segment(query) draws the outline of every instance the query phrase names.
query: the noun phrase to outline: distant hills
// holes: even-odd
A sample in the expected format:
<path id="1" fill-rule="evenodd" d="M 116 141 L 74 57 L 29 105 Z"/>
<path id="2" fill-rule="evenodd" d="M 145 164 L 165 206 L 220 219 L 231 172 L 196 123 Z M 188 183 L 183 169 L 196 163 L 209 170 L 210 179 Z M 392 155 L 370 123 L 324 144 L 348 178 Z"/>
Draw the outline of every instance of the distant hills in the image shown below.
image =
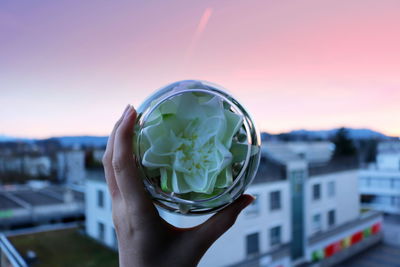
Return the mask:
<path id="1" fill-rule="evenodd" d="M 18 138 L 13 137 L 4 135 L 0 135 L 0 142 L 4 143 L 5 142 L 18 142 L 33 143 L 39 141 L 53 140 L 57 141 L 64 147 L 72 147 L 77 145 L 79 146 L 102 147 L 106 146 L 108 138 L 108 136 L 68 136 L 54 137 L 46 139 Z"/>
<path id="2" fill-rule="evenodd" d="M 351 139 L 386 139 L 391 138 L 379 132 L 369 129 L 362 128 L 360 129 L 350 128 L 346 128 L 348 134 Z M 298 130 L 292 131 L 288 134 L 297 135 L 304 135 L 316 138 L 327 139 L 331 138 L 332 137 L 336 134 L 339 129 L 340 128 L 335 128 L 337 129 L 323 130 L 314 131 L 306 130 Z"/>
<path id="3" fill-rule="evenodd" d="M 108 136 L 67 136 L 63 137 L 55 137 L 54 139 L 58 140 L 61 144 L 62 146 L 69 147 L 74 145 L 77 144 L 88 146 L 99 147 L 106 146 L 108 138 Z"/>
<path id="4" fill-rule="evenodd" d="M 0 142 L 32 142 L 36 139 L 23 138 L 19 138 L 6 135 L 1 135 L 0 133 Z"/>
<path id="5" fill-rule="evenodd" d="M 0 135 L 0 143 L 9 142 L 18 142 L 33 143 L 37 141 L 52 140 L 59 141 L 62 146 L 66 147 L 70 147 L 78 145 L 80 146 L 101 147 L 105 147 L 109 136 L 66 136 L 54 137 L 47 139 L 40 139 L 20 138 L 4 135 Z M 262 140 L 267 140 L 327 140 L 333 137 L 338 132 L 339 128 L 324 130 L 306 130 L 304 129 L 291 131 L 286 133 L 276 134 L 262 133 Z M 346 128 L 348 134 L 351 139 L 359 140 L 368 139 L 386 140 L 397 139 L 397 138 L 387 136 L 381 133 L 370 129 L 362 128 Z"/>
<path id="6" fill-rule="evenodd" d="M 326 140 L 330 139 L 335 136 L 340 128 L 333 128 L 335 129 L 323 130 L 307 130 L 303 129 L 299 130 L 295 130 L 290 132 L 278 134 L 274 134 L 262 133 L 262 139 L 265 140 L 271 139 L 274 140 L 278 139 L 287 140 Z M 388 136 L 376 131 L 370 129 L 362 128 L 346 128 L 349 138 L 356 140 L 374 139 L 381 140 L 391 140 L 396 138 Z"/>

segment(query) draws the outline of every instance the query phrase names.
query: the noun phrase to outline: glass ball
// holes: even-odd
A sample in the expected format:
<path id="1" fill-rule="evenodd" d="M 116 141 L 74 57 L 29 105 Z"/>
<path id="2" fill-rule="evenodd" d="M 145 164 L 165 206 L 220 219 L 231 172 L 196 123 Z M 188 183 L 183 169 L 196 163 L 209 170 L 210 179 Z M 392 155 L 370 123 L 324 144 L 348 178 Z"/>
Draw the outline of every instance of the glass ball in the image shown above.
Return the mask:
<path id="1" fill-rule="evenodd" d="M 137 110 L 137 119 L 134 144 L 137 167 L 144 182 L 145 187 L 156 205 L 171 212 L 189 215 L 200 215 L 212 213 L 222 209 L 234 201 L 243 193 L 254 178 L 258 168 L 261 153 L 260 149 L 261 143 L 260 134 L 249 114 L 241 104 L 221 87 L 206 81 L 194 80 L 186 80 L 173 83 L 158 90 L 142 103 Z"/>

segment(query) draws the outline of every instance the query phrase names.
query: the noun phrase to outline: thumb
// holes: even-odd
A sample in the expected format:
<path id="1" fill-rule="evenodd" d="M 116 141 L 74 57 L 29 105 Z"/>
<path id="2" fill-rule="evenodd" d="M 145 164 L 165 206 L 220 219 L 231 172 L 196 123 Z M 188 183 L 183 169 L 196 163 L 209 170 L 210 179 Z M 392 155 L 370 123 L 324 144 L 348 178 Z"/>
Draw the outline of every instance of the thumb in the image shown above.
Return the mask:
<path id="1" fill-rule="evenodd" d="M 210 247 L 219 237 L 232 227 L 241 211 L 254 201 L 256 199 L 252 196 L 246 194 L 241 196 L 235 201 L 227 207 L 214 215 L 205 222 L 197 227 L 198 239 L 200 245 L 206 248 Z"/>

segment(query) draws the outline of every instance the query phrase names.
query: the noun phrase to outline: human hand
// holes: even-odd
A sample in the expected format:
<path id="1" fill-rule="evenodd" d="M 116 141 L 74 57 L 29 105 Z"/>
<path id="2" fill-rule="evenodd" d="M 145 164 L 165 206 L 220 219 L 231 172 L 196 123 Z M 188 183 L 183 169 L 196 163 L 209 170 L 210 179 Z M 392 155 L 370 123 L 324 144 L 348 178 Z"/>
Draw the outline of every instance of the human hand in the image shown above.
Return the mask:
<path id="1" fill-rule="evenodd" d="M 161 218 L 150 197 L 145 190 L 134 163 L 134 157 L 132 144 L 133 140 L 133 130 L 136 118 L 136 111 L 130 104 L 125 110 L 122 116 L 115 125 L 109 139 L 103 161 L 106 179 L 112 201 L 112 215 L 118 239 L 120 266 L 146 267 L 151 266 L 196 266 L 209 247 L 224 233 L 233 225 L 240 212 L 255 199 L 249 195 L 243 195 L 226 208 L 214 215 L 202 224 L 192 228 L 178 228 L 171 225 Z"/>

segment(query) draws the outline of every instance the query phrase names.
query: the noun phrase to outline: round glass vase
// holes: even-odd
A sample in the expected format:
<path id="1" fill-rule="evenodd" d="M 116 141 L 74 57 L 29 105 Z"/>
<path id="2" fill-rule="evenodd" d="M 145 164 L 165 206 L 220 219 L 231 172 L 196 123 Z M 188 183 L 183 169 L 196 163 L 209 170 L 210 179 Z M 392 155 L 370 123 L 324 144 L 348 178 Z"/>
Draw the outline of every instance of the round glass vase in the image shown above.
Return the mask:
<path id="1" fill-rule="evenodd" d="M 186 80 L 173 83 L 160 89 L 150 96 L 137 110 L 137 122 L 135 128 L 135 146 L 136 163 L 143 180 L 146 189 L 151 196 L 155 204 L 160 207 L 172 212 L 188 215 L 200 215 L 212 213 L 222 209 L 238 198 L 245 190 L 255 177 L 258 167 L 260 159 L 260 151 L 261 141 L 259 132 L 253 121 L 245 108 L 221 87 L 217 85 L 204 81 L 194 80 Z M 146 123 L 155 111 L 165 102 L 188 93 L 203 96 L 216 97 L 222 102 L 225 109 L 240 116 L 242 120 L 241 126 L 233 138 L 235 142 L 239 142 L 245 149 L 241 161 L 232 163 L 232 183 L 228 186 L 224 188 L 219 188 L 217 193 L 211 196 L 205 195 L 202 197 L 197 196 L 193 199 L 192 194 L 185 194 L 162 190 L 160 175 L 149 175 L 149 169 L 143 163 L 143 156 L 145 151 L 141 151 L 141 142 L 143 142 L 143 132 L 146 127 Z"/>

